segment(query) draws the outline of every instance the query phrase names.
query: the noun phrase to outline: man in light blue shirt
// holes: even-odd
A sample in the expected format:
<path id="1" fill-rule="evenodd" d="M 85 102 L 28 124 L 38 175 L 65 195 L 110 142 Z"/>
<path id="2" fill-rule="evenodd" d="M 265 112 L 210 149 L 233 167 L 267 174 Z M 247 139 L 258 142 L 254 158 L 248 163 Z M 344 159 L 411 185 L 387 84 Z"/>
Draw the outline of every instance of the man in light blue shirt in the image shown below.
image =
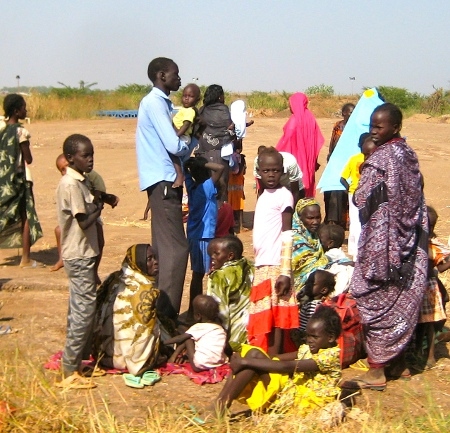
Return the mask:
<path id="1" fill-rule="evenodd" d="M 189 147 L 178 138 L 173 127 L 171 114 L 173 107 L 169 97 L 171 91 L 177 91 L 181 84 L 178 67 L 170 58 L 156 58 L 148 65 L 148 75 L 153 84 L 151 92 L 143 98 L 139 107 L 136 137 L 136 147 L 140 190 L 146 190 L 150 202 L 152 242 L 159 264 L 158 287 L 161 291 L 157 306 L 158 310 L 172 319 L 176 319 L 180 308 L 188 256 L 188 245 L 183 227 L 181 206 L 182 194 L 182 187 L 172 188 L 176 175 L 175 169 L 168 153 L 181 157 L 189 154 L 198 141 L 192 140 Z"/>

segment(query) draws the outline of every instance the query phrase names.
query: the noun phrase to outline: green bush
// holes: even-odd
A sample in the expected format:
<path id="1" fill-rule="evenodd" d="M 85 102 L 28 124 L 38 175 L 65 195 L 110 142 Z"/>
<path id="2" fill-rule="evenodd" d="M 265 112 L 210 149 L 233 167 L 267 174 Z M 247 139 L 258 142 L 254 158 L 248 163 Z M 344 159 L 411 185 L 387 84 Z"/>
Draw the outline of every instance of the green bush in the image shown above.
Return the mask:
<path id="1" fill-rule="evenodd" d="M 333 86 L 329 85 L 326 85 L 322 83 L 322 84 L 311 86 L 306 89 L 304 93 L 308 95 L 308 96 L 313 95 L 333 96 L 335 92 Z"/>
<path id="2" fill-rule="evenodd" d="M 287 109 L 289 106 L 289 96 L 291 95 L 285 92 L 279 93 L 271 93 L 258 91 L 254 91 L 249 95 L 247 97 L 247 107 L 251 109 L 258 110 L 269 109 L 278 112 Z"/>
<path id="3" fill-rule="evenodd" d="M 378 86 L 377 88 L 387 103 L 388 102 L 393 103 L 403 110 L 415 108 L 420 108 L 423 98 L 420 94 L 416 93 L 410 93 L 407 89 L 390 86 Z"/>

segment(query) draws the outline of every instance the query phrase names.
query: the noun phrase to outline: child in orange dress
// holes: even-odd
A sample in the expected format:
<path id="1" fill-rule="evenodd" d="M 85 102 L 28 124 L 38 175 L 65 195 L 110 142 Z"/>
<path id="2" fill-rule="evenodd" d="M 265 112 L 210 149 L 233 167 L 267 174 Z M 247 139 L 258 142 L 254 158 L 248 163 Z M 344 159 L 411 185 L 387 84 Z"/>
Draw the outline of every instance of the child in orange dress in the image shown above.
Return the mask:
<path id="1" fill-rule="evenodd" d="M 429 223 L 429 269 L 428 284 L 425 293 L 420 313 L 417 341 L 417 346 L 419 354 L 421 354 L 423 337 L 425 335 L 427 339 L 427 357 L 425 365 L 425 369 L 433 368 L 436 363 L 435 354 L 435 327 L 439 324 L 445 323 L 446 317 L 443 295 L 448 296 L 445 290 L 437 275 L 438 272 L 444 272 L 450 268 L 450 250 L 440 243 L 437 239 L 434 230 L 438 217 L 437 213 L 434 208 L 427 206 Z"/>

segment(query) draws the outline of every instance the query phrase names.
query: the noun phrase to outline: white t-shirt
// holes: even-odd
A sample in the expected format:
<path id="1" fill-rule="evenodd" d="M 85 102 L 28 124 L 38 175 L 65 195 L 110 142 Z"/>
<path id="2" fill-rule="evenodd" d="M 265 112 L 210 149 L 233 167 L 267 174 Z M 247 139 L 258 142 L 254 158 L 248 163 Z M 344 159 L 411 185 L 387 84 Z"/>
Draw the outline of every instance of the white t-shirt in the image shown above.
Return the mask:
<path id="1" fill-rule="evenodd" d="M 302 180 L 303 175 L 301 170 L 294 155 L 287 152 L 279 152 L 283 158 L 283 166 L 284 172 L 280 180 L 280 184 L 290 190 L 290 183 L 297 181 L 299 182 L 299 190 L 305 189 Z M 254 162 L 254 168 L 253 173 L 255 178 L 260 179 L 260 175 L 257 173 L 258 163 L 258 155 Z"/>
<path id="2" fill-rule="evenodd" d="M 289 207 L 293 208 L 293 197 L 291 192 L 284 187 L 276 189 L 266 189 L 257 200 L 255 211 L 253 233 L 253 243 L 255 258 L 255 266 L 271 265 L 276 266 L 280 265 L 281 261 L 281 251 L 282 243 L 281 239 L 282 227 L 282 212 Z"/>
<path id="3" fill-rule="evenodd" d="M 194 363 L 197 368 L 204 369 L 214 368 L 224 364 L 227 360 L 224 350 L 226 342 L 226 332 L 221 325 L 213 323 L 196 323 L 185 332 L 191 336 L 195 343 Z"/>

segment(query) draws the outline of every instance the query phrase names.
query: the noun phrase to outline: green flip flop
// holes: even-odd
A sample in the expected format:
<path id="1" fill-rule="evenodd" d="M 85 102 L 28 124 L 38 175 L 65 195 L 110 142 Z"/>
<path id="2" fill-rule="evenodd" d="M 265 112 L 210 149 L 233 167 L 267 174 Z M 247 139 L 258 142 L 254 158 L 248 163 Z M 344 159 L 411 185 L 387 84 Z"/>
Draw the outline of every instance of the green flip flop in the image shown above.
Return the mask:
<path id="1" fill-rule="evenodd" d="M 127 386 L 134 388 L 140 389 L 144 388 L 144 384 L 142 383 L 141 378 L 133 375 L 129 373 L 124 373 L 122 376 L 124 381 Z"/>
<path id="2" fill-rule="evenodd" d="M 161 380 L 161 377 L 156 371 L 150 370 L 144 373 L 141 378 L 140 383 L 147 386 L 151 386 L 155 384 L 157 382 Z"/>

